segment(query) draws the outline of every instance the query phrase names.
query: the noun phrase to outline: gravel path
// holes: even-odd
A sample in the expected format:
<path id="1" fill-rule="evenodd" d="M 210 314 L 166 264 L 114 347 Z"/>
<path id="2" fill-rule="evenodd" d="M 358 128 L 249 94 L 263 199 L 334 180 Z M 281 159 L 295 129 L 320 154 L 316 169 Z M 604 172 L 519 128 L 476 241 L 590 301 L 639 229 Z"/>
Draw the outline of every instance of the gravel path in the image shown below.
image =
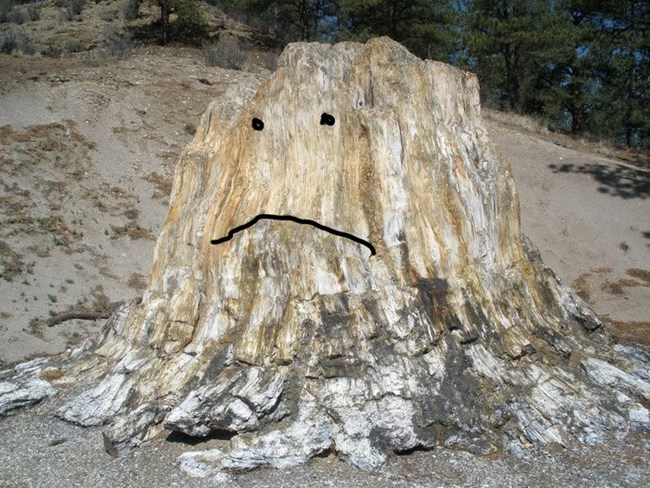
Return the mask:
<path id="1" fill-rule="evenodd" d="M 516 487 L 532 486 L 539 487 L 646 487 L 650 482 L 650 439 L 629 435 L 626 440 L 605 446 L 574 446 L 568 449 L 531 450 L 503 455 L 476 456 L 466 452 L 442 448 L 390 458 L 387 464 L 375 472 L 363 472 L 331 456 L 314 459 L 307 464 L 286 470 L 262 469 L 247 473 L 222 475 L 217 477 L 193 478 L 182 473 L 176 465 L 176 457 L 184 451 L 206 449 L 206 443 L 192 445 L 160 439 L 121 458 L 113 458 L 104 451 L 100 429 L 78 427 L 52 417 L 50 413 L 54 403 L 60 403 L 61 398 L 42 404 L 28 412 L 0 419 L 0 487 L 91 487 L 95 488 L 138 487 L 311 487 L 446 487 L 455 486 Z M 208 441 L 209 447 L 216 447 L 224 441 Z"/>

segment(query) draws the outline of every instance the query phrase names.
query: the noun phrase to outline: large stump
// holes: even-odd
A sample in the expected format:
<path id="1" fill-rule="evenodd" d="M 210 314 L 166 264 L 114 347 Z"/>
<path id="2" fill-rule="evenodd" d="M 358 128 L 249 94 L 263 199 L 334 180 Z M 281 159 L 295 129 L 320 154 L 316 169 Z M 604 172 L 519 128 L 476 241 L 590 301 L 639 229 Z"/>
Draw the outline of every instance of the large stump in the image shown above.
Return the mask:
<path id="1" fill-rule="evenodd" d="M 443 444 L 482 453 L 520 443 L 603 442 L 607 437 L 647 428 L 650 393 L 648 356 L 640 350 L 614 345 L 597 319 L 545 266 L 520 233 L 518 200 L 509 166 L 495 154 L 481 121 L 477 77 L 441 63 L 421 60 L 385 37 L 362 44 L 292 44 L 283 52 L 278 70 L 265 81 L 235 86 L 210 106 L 177 168 L 168 216 L 157 245 L 150 284 L 141 302 L 124 307 L 107 322 L 101 337 L 70 356 L 29 364 L 5 373 L 5 390 L 15 405 L 29 403 L 79 378 L 95 383 L 58 410 L 59 417 L 84 425 L 105 425 L 106 448 L 119 453 L 142 442 L 163 428 L 198 437 L 227 433 L 233 435 L 229 449 L 184 457 L 186 463 L 210 462 L 215 468 L 246 469 L 261 465 L 287 466 L 329 450 L 365 469 L 382 464 L 387 454 Z"/>

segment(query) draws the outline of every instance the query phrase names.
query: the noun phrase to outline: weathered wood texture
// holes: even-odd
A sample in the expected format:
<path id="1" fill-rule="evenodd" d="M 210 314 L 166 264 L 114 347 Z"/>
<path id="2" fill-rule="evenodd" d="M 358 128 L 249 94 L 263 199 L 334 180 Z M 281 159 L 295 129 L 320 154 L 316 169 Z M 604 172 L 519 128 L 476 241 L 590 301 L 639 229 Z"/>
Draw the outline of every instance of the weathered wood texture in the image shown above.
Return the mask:
<path id="1" fill-rule="evenodd" d="M 169 212 L 157 246 L 150 285 L 140 303 L 125 306 L 108 322 L 101 339 L 52 366 L 62 371 L 50 384 L 68 384 L 81 369 L 102 379 L 57 412 L 62 418 L 84 425 L 104 425 L 108 448 L 121 453 L 164 428 L 194 436 L 223 432 L 234 433 L 230 450 L 185 455 L 180 459 L 187 470 L 246 469 L 260 465 L 287 466 L 329 449 L 363 469 L 380 465 L 389 453 L 442 444 L 483 453 L 521 443 L 603 442 L 609 436 L 647 427 L 650 390 L 647 354 L 612 344 L 596 317 L 546 268 L 520 233 L 518 199 L 509 166 L 495 154 L 481 121 L 477 77 L 441 63 L 420 60 L 386 37 L 363 44 L 292 44 L 283 53 L 278 70 L 264 82 L 235 86 L 210 106 L 177 168 Z M 216 246 L 211 243 L 262 214 L 288 215 L 315 222 L 370 243 L 377 251 L 328 231 L 290 221 L 262 220 Z M 320 124 L 323 112 L 334 116 L 334 125 Z M 263 120 L 264 130 L 253 129 L 252 118 Z"/>

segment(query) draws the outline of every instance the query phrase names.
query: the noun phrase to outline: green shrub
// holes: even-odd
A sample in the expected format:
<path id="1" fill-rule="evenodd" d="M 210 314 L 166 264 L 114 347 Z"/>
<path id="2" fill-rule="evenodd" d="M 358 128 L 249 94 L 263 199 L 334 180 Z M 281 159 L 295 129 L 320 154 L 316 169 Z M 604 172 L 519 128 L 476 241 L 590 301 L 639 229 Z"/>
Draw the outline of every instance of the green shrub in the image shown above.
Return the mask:
<path id="1" fill-rule="evenodd" d="M 15 6 L 10 10 L 8 17 L 9 21 L 15 24 L 20 25 L 24 23 L 27 19 L 27 15 L 25 9 L 22 7 Z"/>
<path id="2" fill-rule="evenodd" d="M 0 0 L 0 23 L 5 23 L 9 21 L 9 15 L 12 10 L 16 4 L 16 0 Z"/>
<path id="3" fill-rule="evenodd" d="M 124 6 L 123 11 L 124 17 L 126 21 L 138 19 L 138 17 L 141 0 L 127 0 Z"/>
<path id="4" fill-rule="evenodd" d="M 195 0 L 172 0 L 171 5 L 176 14 L 176 18 L 170 25 L 170 32 L 171 38 L 177 41 L 201 46 L 201 42 L 207 37 L 208 33 L 207 27 L 208 23 L 200 9 L 199 2 Z"/>
<path id="5" fill-rule="evenodd" d="M 30 21 L 36 21 L 40 19 L 41 15 L 41 5 L 30 4 L 25 7 L 25 11 Z"/>

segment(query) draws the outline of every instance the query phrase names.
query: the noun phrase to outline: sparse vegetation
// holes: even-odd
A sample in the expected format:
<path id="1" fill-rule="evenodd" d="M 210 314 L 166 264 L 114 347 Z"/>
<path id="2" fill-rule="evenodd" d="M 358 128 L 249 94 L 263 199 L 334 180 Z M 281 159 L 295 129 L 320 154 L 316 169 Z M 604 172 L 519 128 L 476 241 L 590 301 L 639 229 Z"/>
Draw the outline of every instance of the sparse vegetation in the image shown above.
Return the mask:
<path id="1" fill-rule="evenodd" d="M 5 23 L 9 21 L 9 14 L 16 4 L 15 0 L 0 0 L 0 23 Z"/>
<path id="2" fill-rule="evenodd" d="M 22 256 L 17 253 L 4 241 L 0 241 L 0 278 L 8 282 L 12 282 L 16 276 L 20 275 L 24 270 L 24 263 L 22 259 Z"/>
<path id="3" fill-rule="evenodd" d="M 61 57 L 63 51 L 61 47 L 54 41 L 50 41 L 46 46 L 41 52 L 43 56 L 51 58 L 57 58 Z"/>
<path id="4" fill-rule="evenodd" d="M 601 286 L 601 290 L 614 295 L 624 295 L 624 287 L 633 287 L 640 286 L 640 283 L 634 280 L 626 279 L 621 279 L 616 281 L 608 281 Z"/>
<path id="5" fill-rule="evenodd" d="M 230 37 L 226 37 L 216 42 L 207 42 L 203 44 L 203 55 L 206 65 L 211 66 L 216 66 L 228 69 L 242 69 L 247 58 L 245 52 L 240 48 L 239 43 L 235 38 Z"/>
<path id="6" fill-rule="evenodd" d="M 582 299 L 588 302 L 591 299 L 589 285 L 587 279 L 590 275 L 590 273 L 584 273 L 577 278 L 573 281 L 572 286 L 578 296 Z"/>
<path id="7" fill-rule="evenodd" d="M 75 39 L 68 39 L 64 42 L 63 47 L 63 51 L 67 54 L 73 53 L 77 51 L 78 51 L 80 46 L 78 41 Z"/>

